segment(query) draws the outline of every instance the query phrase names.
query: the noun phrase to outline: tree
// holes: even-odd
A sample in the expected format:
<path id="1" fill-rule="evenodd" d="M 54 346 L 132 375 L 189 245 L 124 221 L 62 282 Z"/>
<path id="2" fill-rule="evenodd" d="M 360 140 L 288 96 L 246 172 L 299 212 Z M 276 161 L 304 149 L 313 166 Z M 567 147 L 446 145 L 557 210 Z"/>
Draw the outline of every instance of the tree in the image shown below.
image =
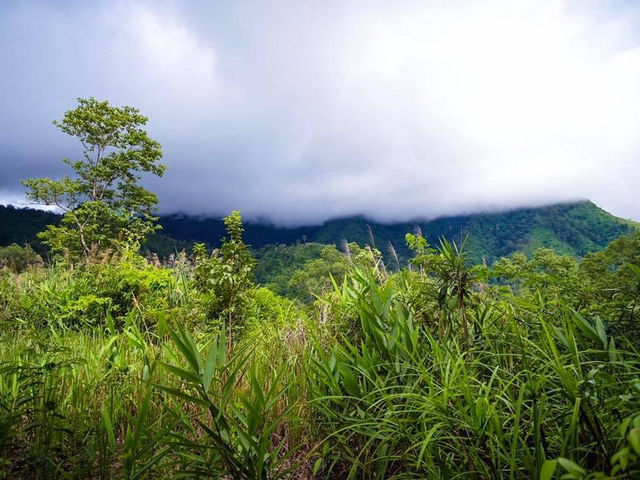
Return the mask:
<path id="1" fill-rule="evenodd" d="M 29 179 L 22 182 L 28 190 L 27 197 L 36 203 L 56 206 L 65 213 L 60 225 L 50 226 L 38 236 L 56 253 L 68 252 L 74 256 L 86 257 L 105 248 L 117 248 L 123 245 L 138 245 L 150 233 L 158 228 L 154 223 L 153 209 L 157 203 L 157 196 L 140 185 L 141 175 L 147 172 L 161 177 L 167 167 L 159 163 L 162 153 L 160 144 L 149 137 L 143 127 L 148 119 L 135 108 L 129 106 L 115 107 L 110 105 L 108 101 L 99 101 L 94 98 L 85 99 L 79 98 L 77 107 L 66 112 L 62 120 L 53 122 L 61 131 L 78 139 L 82 146 L 82 159 L 73 161 L 68 158 L 62 159 L 76 174 L 72 177 L 66 176 L 59 180 L 44 178 Z"/>
<path id="2" fill-rule="evenodd" d="M 446 327 L 444 319 L 445 314 L 451 321 L 454 317 L 449 315 L 457 309 L 457 316 L 460 321 L 465 348 L 468 346 L 469 330 L 469 322 L 466 307 L 472 296 L 472 289 L 478 278 L 477 273 L 477 268 L 470 268 L 467 263 L 467 254 L 464 250 L 465 239 L 460 247 L 454 241 L 450 242 L 445 238 L 441 236 L 439 248 L 435 251 L 428 243 L 425 237 L 420 232 L 416 234 L 407 234 L 406 238 L 409 249 L 415 252 L 415 257 L 410 261 L 410 265 L 415 265 L 419 268 L 418 296 L 430 297 L 436 301 L 438 320 L 441 335 L 445 335 Z"/>
<path id="3" fill-rule="evenodd" d="M 209 257 L 206 256 L 206 247 L 202 244 L 198 244 L 193 248 L 198 264 L 196 268 L 196 283 L 202 291 L 213 294 L 215 299 L 214 306 L 212 313 L 225 319 L 227 330 L 227 338 L 231 345 L 232 329 L 237 326 L 238 319 L 241 318 L 247 305 L 247 293 L 255 286 L 253 270 L 256 262 L 252 256 L 249 248 L 243 241 L 243 228 L 242 219 L 239 211 L 234 211 L 223 220 L 229 238 L 222 238 L 222 247 Z"/>
<path id="4" fill-rule="evenodd" d="M 637 325 L 640 320 L 640 230 L 631 235 L 618 238 L 610 243 L 606 250 L 588 254 L 580 265 L 581 275 L 587 279 L 586 296 L 589 301 L 591 311 L 604 317 L 614 320 L 617 329 L 636 340 L 640 336 Z"/>
<path id="5" fill-rule="evenodd" d="M 323 247 L 320 258 L 308 260 L 305 264 L 291 275 L 287 287 L 292 296 L 306 303 L 311 303 L 316 300 L 316 295 L 322 296 L 332 290 L 332 276 L 338 283 L 342 281 L 350 266 L 349 258 L 345 254 L 341 252 L 333 245 L 328 245 Z M 360 249 L 354 243 L 353 247 Z"/>

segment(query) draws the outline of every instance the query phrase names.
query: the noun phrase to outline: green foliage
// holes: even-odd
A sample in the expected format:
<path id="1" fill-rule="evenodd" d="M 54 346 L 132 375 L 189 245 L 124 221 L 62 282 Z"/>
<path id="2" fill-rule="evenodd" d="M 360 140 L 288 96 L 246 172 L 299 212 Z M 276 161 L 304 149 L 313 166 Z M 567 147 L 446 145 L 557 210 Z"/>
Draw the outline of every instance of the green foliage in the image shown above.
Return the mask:
<path id="1" fill-rule="evenodd" d="M 17 244 L 13 244 L 7 247 L 0 248 L 0 269 L 7 268 L 15 273 L 19 273 L 25 270 L 28 266 L 42 263 L 42 258 L 36 254 L 29 244 L 27 244 L 23 247 Z"/>
<path id="2" fill-rule="evenodd" d="M 523 254 L 514 254 L 510 257 L 501 259 L 493 265 L 490 274 L 509 284 L 514 289 L 521 294 L 530 293 L 535 293 L 542 296 L 550 301 L 561 298 L 565 304 L 569 300 L 572 307 L 578 307 L 580 295 L 580 284 L 579 265 L 574 257 L 567 255 L 560 255 L 550 249 L 538 249 L 529 259 Z"/>
<path id="3" fill-rule="evenodd" d="M 147 394 L 148 390 L 144 381 L 146 358 L 154 355 L 150 337 L 134 330 L 106 336 L 102 332 L 69 330 L 52 335 L 51 330 L 28 330 L 17 334 L 6 333 L 0 341 L 0 461 L 0 478 L 140 478 L 141 468 L 155 456 L 152 432 L 165 428 L 165 417 L 159 408 L 161 399 Z M 147 450 L 139 448 L 143 442 Z"/>
<path id="4" fill-rule="evenodd" d="M 415 234 L 407 233 L 405 237 L 407 245 L 414 255 L 410 262 L 410 264 L 418 267 L 422 273 L 432 271 L 435 269 L 440 259 L 435 249 L 431 248 L 425 237 L 421 233 Z"/>
<path id="5" fill-rule="evenodd" d="M 388 273 L 377 249 L 349 244 L 340 251 L 333 246 L 288 247 L 262 255 L 292 278 L 287 293 L 298 291 L 301 298 L 288 299 L 252 282 L 253 259 L 244 241 L 241 217 L 236 211 L 227 218 L 228 236 L 211 256 L 204 244 L 194 246 L 194 259 L 178 253 L 166 266 L 127 250 L 101 257 L 101 262 L 37 264 L 22 270 L 0 269 L 0 478 L 186 478 L 484 478 L 637 478 L 640 474 L 640 365 L 637 296 L 640 280 L 640 234 L 617 240 L 605 250 L 581 260 L 546 249 L 501 259 L 492 265 L 473 265 L 461 245 L 444 238 L 433 248 L 419 232 L 405 237 L 415 256 L 408 269 Z M 298 259 L 294 269 L 285 269 L 288 259 Z"/>
<path id="6" fill-rule="evenodd" d="M 318 468 L 329 478 L 449 478 L 468 475 L 480 478 L 549 478 L 556 463 L 573 476 L 564 478 L 585 478 L 588 473 L 601 476 L 615 473 L 630 478 L 640 473 L 640 463 L 626 445 L 636 441 L 636 433 L 630 435 L 627 419 L 620 429 L 618 419 L 636 417 L 640 404 L 638 381 L 640 370 L 637 352 L 619 350 L 600 324 L 593 325 L 576 313 L 568 312 L 558 326 L 549 325 L 542 313 L 535 323 L 521 324 L 516 316 L 502 314 L 485 303 L 474 308 L 470 342 L 462 335 L 439 336 L 436 330 L 420 327 L 400 299 L 392 279 L 382 284 L 374 277 L 355 271 L 337 297 L 358 320 L 362 336 L 355 340 L 346 335 L 330 349 L 317 347 L 310 375 L 312 397 L 325 432 L 327 449 Z"/>
<path id="7" fill-rule="evenodd" d="M 371 267 L 381 261 L 381 255 L 379 251 L 368 247 L 362 248 L 355 243 L 345 243 L 341 246 L 343 251 L 338 250 L 334 245 L 325 245 L 313 243 L 290 246 L 281 245 L 262 248 L 257 253 L 256 280 L 280 294 L 309 304 L 315 301 L 318 295 L 322 295 L 332 290 L 332 278 L 340 282 L 350 267 L 354 265 L 367 266 Z"/>
<path id="8" fill-rule="evenodd" d="M 316 299 L 315 295 L 321 295 L 325 294 L 332 289 L 332 277 L 341 282 L 350 265 L 350 257 L 337 250 L 334 246 L 327 246 L 322 249 L 320 258 L 308 261 L 298 270 L 292 274 L 287 285 L 287 290 L 292 297 L 300 299 L 304 302 L 308 303 L 312 302 Z M 348 249 L 354 248 L 358 251 L 361 249 L 355 244 L 350 244 Z"/>
<path id="9" fill-rule="evenodd" d="M 221 249 L 207 258 L 206 249 L 204 245 L 196 245 L 194 252 L 198 263 L 195 273 L 197 284 L 200 290 L 209 294 L 211 301 L 210 313 L 216 317 L 224 318 L 229 332 L 235 327 L 247 304 L 247 294 L 254 285 L 253 280 L 253 271 L 255 263 L 248 246 L 244 244 L 242 239 L 243 229 L 240 212 L 235 211 L 224 219 L 228 237 L 223 239 Z"/>
<path id="10" fill-rule="evenodd" d="M 322 258 L 322 252 L 328 246 L 317 243 L 304 243 L 306 244 L 288 245 L 268 245 L 255 251 L 255 255 L 257 262 L 255 270 L 255 278 L 257 283 L 265 286 L 271 289 L 278 294 L 287 296 L 291 298 L 295 296 L 289 289 L 288 285 L 291 278 L 296 271 L 302 269 L 307 262 Z"/>
<path id="11" fill-rule="evenodd" d="M 170 263 L 182 252 L 190 252 L 193 245 L 183 241 L 178 241 L 156 232 L 148 236 L 140 248 L 140 253 L 146 257 L 152 259 L 154 259 L 159 262 Z"/>
<path id="12" fill-rule="evenodd" d="M 4 312 L 0 307 L 0 321 L 32 325 L 75 329 L 89 326 L 105 329 L 110 325 L 119 329 L 132 322 L 144 328 L 154 325 L 160 316 L 167 314 L 184 315 L 193 321 L 201 320 L 205 313 L 193 311 L 193 304 L 199 305 L 201 300 L 188 285 L 183 273 L 178 266 L 173 270 L 153 267 L 145 262 L 143 258 L 130 253 L 121 258 L 113 258 L 108 263 L 87 265 L 82 269 L 67 269 L 61 266 L 52 267 L 44 271 L 36 270 L 24 273 L 19 284 L 7 281 L 3 294 Z"/>
<path id="13" fill-rule="evenodd" d="M 50 225 L 39 237 L 56 253 L 68 252 L 72 255 L 85 257 L 107 248 L 117 249 L 119 245 L 139 245 L 149 233 L 155 231 L 152 209 L 157 203 L 156 196 L 139 185 L 142 173 L 150 173 L 161 176 L 167 168 L 159 163 L 162 156 L 160 144 L 150 138 L 142 128 L 148 120 L 137 109 L 128 106 L 114 107 L 107 101 L 100 102 L 93 98 L 85 99 L 80 98 L 76 109 L 67 111 L 61 121 L 54 123 L 61 131 L 78 139 L 83 147 L 82 160 L 62 160 L 74 170 L 74 177 L 67 176 L 59 180 L 44 178 L 24 180 L 28 198 L 34 202 L 55 206 L 65 213 L 59 225 Z"/>
<path id="14" fill-rule="evenodd" d="M 415 257 L 411 260 L 411 264 L 419 268 L 419 275 L 417 279 L 411 279 L 405 275 L 405 300 L 414 307 L 416 312 L 428 312 L 437 318 L 440 334 L 444 335 L 456 322 L 462 330 L 464 338 L 468 339 L 468 321 L 466 307 L 472 297 L 472 290 L 479 277 L 479 267 L 469 267 L 467 259 L 467 254 L 464 250 L 464 244 L 460 247 L 454 242 L 450 242 L 442 237 L 438 249 L 431 248 L 424 237 L 420 234 L 406 234 L 407 242 L 410 249 L 415 252 Z M 435 309 L 430 310 L 423 308 L 417 308 L 420 303 L 427 305 L 435 300 Z"/>
<path id="15" fill-rule="evenodd" d="M 355 243 L 344 243 L 344 252 L 339 251 L 333 246 L 326 246 L 321 250 L 320 258 L 308 261 L 299 269 L 292 274 L 287 285 L 287 295 L 307 303 L 312 303 L 318 296 L 322 296 L 332 290 L 334 281 L 342 282 L 347 272 L 351 267 L 356 266 L 371 268 L 381 265 L 383 269 L 380 252 L 369 247 L 361 248 Z"/>
<path id="16" fill-rule="evenodd" d="M 286 462 L 294 451 L 295 447 L 282 455 L 285 444 L 281 441 L 274 444 L 273 437 L 282 424 L 287 411 L 278 412 L 279 403 L 287 389 L 279 384 L 283 372 L 278 372 L 274 378 L 259 378 L 256 370 L 247 365 L 251 352 L 236 352 L 233 357 L 228 358 L 224 334 L 212 339 L 206 356 L 202 355 L 188 332 L 179 329 L 175 331 L 166 327 L 177 352 L 166 351 L 172 359 L 183 359 L 181 364 L 165 363 L 163 368 L 183 381 L 181 390 L 158 384 L 160 390 L 178 399 L 184 400 L 207 413 L 208 418 L 204 419 L 197 413 L 189 415 L 176 412 L 179 424 L 172 435 L 174 452 L 182 461 L 180 476 L 198 478 L 218 478 L 227 475 L 235 479 L 256 480 L 282 478 L 292 466 Z M 237 383 L 248 367 L 247 389 L 240 389 Z M 200 440 L 194 441 L 195 425 L 205 433 Z M 237 400 L 233 393 L 240 390 L 238 405 L 233 405 Z M 194 451 L 210 452 L 204 455 L 192 455 Z"/>
<path id="17" fill-rule="evenodd" d="M 640 317 L 640 231 L 633 235 L 614 240 L 604 251 L 591 254 L 587 256 L 580 266 L 582 274 L 589 279 L 589 286 L 586 294 L 591 300 L 591 310 L 606 317 L 615 318 L 617 327 L 627 335 L 638 338 L 637 323 Z"/>

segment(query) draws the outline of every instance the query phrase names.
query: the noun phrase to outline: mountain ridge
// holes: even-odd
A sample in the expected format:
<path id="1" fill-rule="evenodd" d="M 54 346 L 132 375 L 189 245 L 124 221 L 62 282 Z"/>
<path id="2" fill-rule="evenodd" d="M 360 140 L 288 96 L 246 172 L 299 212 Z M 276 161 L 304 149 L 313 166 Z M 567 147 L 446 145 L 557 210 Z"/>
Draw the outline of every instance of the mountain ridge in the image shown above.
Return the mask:
<path id="1" fill-rule="evenodd" d="M 362 245 L 372 243 L 386 255 L 391 244 L 402 260 L 410 255 L 404 240 L 406 234 L 420 229 L 431 244 L 437 244 L 441 236 L 461 244 L 466 238 L 466 247 L 474 261 L 490 261 L 517 251 L 529 253 L 540 247 L 552 248 L 558 252 L 579 256 L 604 248 L 611 240 L 640 228 L 640 223 L 615 217 L 588 200 L 555 204 L 542 207 L 523 207 L 504 211 L 439 217 L 429 220 L 415 220 L 404 222 L 377 222 L 362 215 L 330 219 L 319 225 L 292 227 L 279 227 L 271 223 L 245 222 L 245 242 L 256 249 L 271 245 L 304 243 L 311 242 L 340 245 L 344 240 Z M 164 229 L 149 239 L 145 249 L 163 255 L 187 247 L 195 242 L 203 242 L 212 247 L 218 246 L 225 233 L 223 220 L 215 217 L 195 216 L 178 213 L 161 216 L 159 222 Z M 35 235 L 48 224 L 58 222 L 60 215 L 39 210 L 0 206 L 0 246 L 12 243 L 28 243 L 42 249 Z"/>

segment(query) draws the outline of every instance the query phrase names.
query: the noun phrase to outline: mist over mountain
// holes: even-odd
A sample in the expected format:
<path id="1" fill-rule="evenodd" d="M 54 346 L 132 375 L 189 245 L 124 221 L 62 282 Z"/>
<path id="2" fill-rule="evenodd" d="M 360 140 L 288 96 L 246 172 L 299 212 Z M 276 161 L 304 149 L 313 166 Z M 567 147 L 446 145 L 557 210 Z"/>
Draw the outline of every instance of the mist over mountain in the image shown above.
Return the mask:
<path id="1" fill-rule="evenodd" d="M 483 259 L 490 261 L 517 251 L 529 253 L 540 247 L 549 247 L 559 252 L 580 256 L 603 248 L 612 240 L 633 230 L 635 224 L 614 217 L 589 201 L 583 201 L 540 207 L 532 207 L 496 212 L 442 217 L 430 220 L 381 223 L 362 216 L 335 218 L 318 225 L 293 228 L 285 228 L 263 223 L 246 223 L 245 235 L 247 243 L 257 249 L 269 244 L 286 244 L 312 242 L 340 245 L 344 241 L 355 242 L 361 245 L 373 244 L 387 256 L 391 245 L 402 259 L 410 256 L 405 241 L 405 234 L 421 231 L 432 245 L 437 245 L 442 236 L 460 244 L 466 240 L 466 246 L 475 261 Z M 182 241 L 199 241 L 217 245 L 224 234 L 224 225 L 220 219 L 182 215 L 170 215 L 161 217 L 162 234 Z"/>
<path id="2" fill-rule="evenodd" d="M 618 216 L 640 218 L 635 192 L 638 181 L 640 78 L 640 5 L 636 2 L 531 1 L 445 2 L 228 2 L 156 0 L 39 2 L 0 2 L 0 62 L 3 66 L 0 88 L 5 94 L 0 122 L 0 203 L 22 201 L 21 179 L 37 176 L 62 177 L 67 171 L 60 158 L 81 159 L 79 144 L 50 125 L 81 97 L 107 99 L 114 105 L 133 105 L 149 118 L 148 133 L 162 144 L 168 171 L 163 179 L 146 179 L 146 186 L 159 196 L 161 211 L 221 216 L 236 208 L 248 219 L 268 218 L 280 226 L 320 223 L 328 219 L 361 214 L 381 222 L 408 221 L 419 216 L 433 217 L 590 199 Z"/>
<path id="3" fill-rule="evenodd" d="M 541 207 L 531 207 L 498 212 L 442 217 L 430 220 L 382 223 L 360 216 L 335 218 L 316 225 L 287 228 L 268 223 L 251 221 L 245 223 L 245 240 L 255 250 L 268 246 L 310 243 L 331 244 L 341 247 L 344 242 L 355 242 L 362 246 L 372 244 L 381 251 L 388 261 L 392 261 L 391 246 L 402 261 L 409 259 L 410 253 L 405 242 L 405 234 L 421 231 L 432 245 L 437 246 L 440 238 L 446 238 L 465 245 L 472 261 L 491 261 L 519 250 L 529 254 L 539 247 L 551 248 L 558 252 L 577 256 L 603 249 L 613 239 L 630 233 L 640 225 L 611 215 L 588 200 Z M 220 239 L 226 235 L 222 218 L 179 214 L 160 216 L 161 231 L 148 239 L 143 251 L 153 252 L 165 257 L 182 249 L 192 247 L 195 242 L 203 242 L 212 247 L 220 246 Z M 30 243 L 42 251 L 42 247 L 35 235 L 48 224 L 56 223 L 60 217 L 51 212 L 0 206 L 0 246 L 12 243 Z"/>

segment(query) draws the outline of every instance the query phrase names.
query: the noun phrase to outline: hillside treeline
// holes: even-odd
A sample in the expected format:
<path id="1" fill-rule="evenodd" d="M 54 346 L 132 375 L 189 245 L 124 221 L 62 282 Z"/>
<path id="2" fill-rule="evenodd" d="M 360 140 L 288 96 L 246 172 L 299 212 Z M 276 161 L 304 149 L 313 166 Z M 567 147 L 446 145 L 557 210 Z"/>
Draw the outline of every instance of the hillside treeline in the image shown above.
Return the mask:
<path id="1" fill-rule="evenodd" d="M 465 247 L 469 261 L 476 263 L 491 262 L 516 252 L 523 252 L 530 255 L 538 248 L 551 248 L 556 251 L 581 257 L 591 252 L 602 250 L 614 239 L 629 234 L 640 226 L 636 222 L 625 221 L 611 215 L 589 201 L 584 201 L 533 208 L 524 208 L 495 213 L 483 213 L 397 223 L 380 223 L 361 217 L 349 217 L 329 220 L 320 225 L 289 228 L 260 223 L 245 224 L 245 242 L 250 245 L 260 259 L 264 252 L 285 245 L 290 246 L 317 243 L 336 246 L 341 250 L 344 240 L 363 246 L 370 244 L 379 248 L 386 262 L 393 264 L 398 260 L 404 265 L 411 257 L 412 253 L 404 240 L 406 232 L 424 232 L 432 243 L 437 243 L 440 237 L 460 243 L 466 240 Z M 217 218 L 172 214 L 158 217 L 159 231 L 147 237 L 141 247 L 141 252 L 148 256 L 155 254 L 161 259 L 166 259 L 184 249 L 189 251 L 195 242 L 204 242 L 211 248 L 219 248 L 221 238 L 225 235 L 224 222 Z M 39 254 L 48 257 L 48 250 L 36 235 L 49 225 L 59 223 L 62 216 L 49 212 L 0 206 L 0 247 L 14 243 L 21 245 L 30 244 Z"/>

